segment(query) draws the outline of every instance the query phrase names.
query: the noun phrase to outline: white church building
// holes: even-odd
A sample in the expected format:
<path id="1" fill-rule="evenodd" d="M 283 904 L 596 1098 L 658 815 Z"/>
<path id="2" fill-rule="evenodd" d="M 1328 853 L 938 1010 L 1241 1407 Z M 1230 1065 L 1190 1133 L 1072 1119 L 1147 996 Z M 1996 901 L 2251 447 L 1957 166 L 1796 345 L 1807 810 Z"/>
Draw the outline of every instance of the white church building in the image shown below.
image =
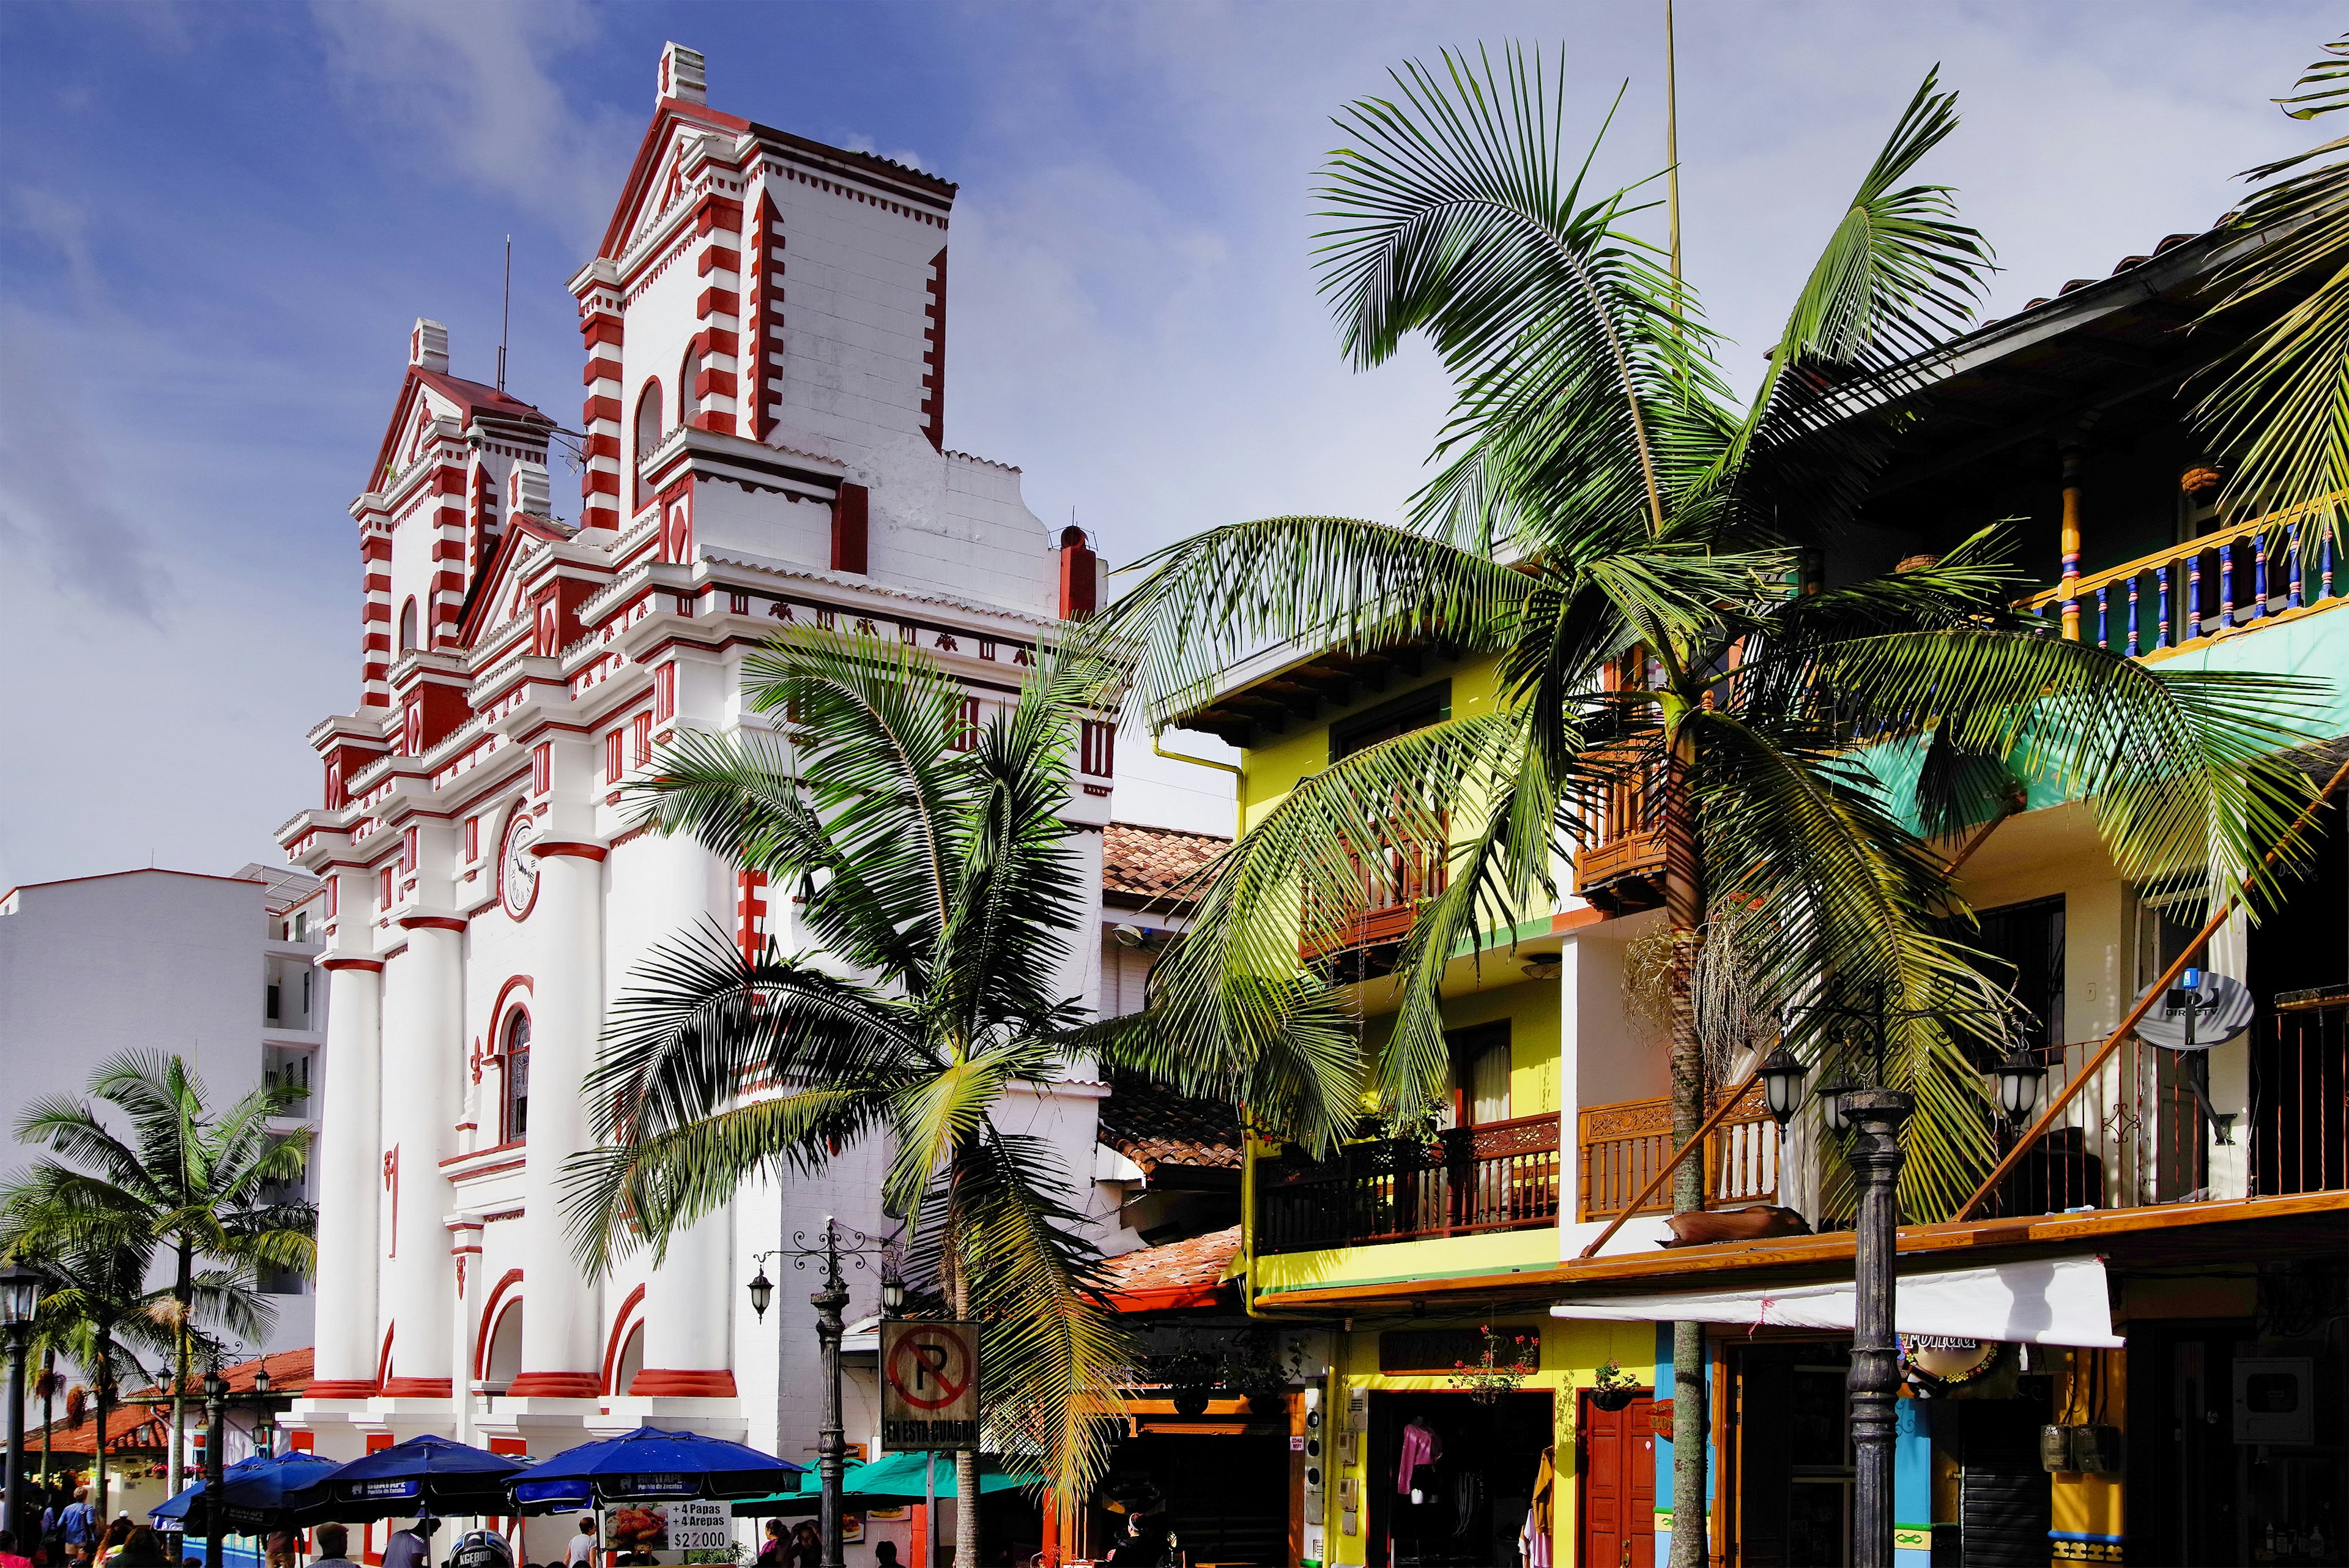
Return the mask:
<path id="1" fill-rule="evenodd" d="M 823 145 L 708 108 L 701 56 L 672 44 L 660 58 L 657 108 L 597 255 L 573 278 L 583 341 L 585 492 L 576 525 L 552 518 L 548 455 L 559 421 L 452 369 L 446 329 L 418 321 L 399 395 L 353 514 L 363 570 L 362 680 L 354 708 L 315 727 L 324 798 L 278 830 L 293 862 L 325 880 L 323 967 L 332 984 L 317 1176 L 316 1378 L 290 1417 L 295 1443 L 339 1458 L 423 1432 L 537 1455 L 647 1421 L 735 1438 L 811 1464 L 820 1407 L 809 1273 L 770 1258 L 777 1306 L 758 1321 L 744 1288 L 762 1254 L 830 1215 L 879 1235 L 877 1151 L 849 1150 L 828 1174 L 751 1188 L 672 1247 L 659 1269 L 640 1252 L 600 1280 L 582 1273 L 558 1208 L 565 1160 L 591 1139 L 582 1089 L 607 1007 L 653 946 L 698 921 L 718 920 L 750 943 L 805 946 L 790 899 L 687 842 L 631 833 L 619 791 L 679 724 L 723 731 L 763 722 L 741 706 L 740 661 L 780 624 L 854 625 L 921 647 L 965 681 L 976 712 L 1006 700 L 1061 621 L 1095 607 L 1103 568 L 1077 530 L 1052 534 L 1023 504 L 1018 470 L 947 449 L 944 330 L 953 183 L 879 157 Z M 1089 724 L 1067 808 L 1095 901 L 1111 802 L 1112 731 Z M 1100 1084 L 1062 1084 L 1021 1112 L 1061 1148 L 1076 1180 L 1093 1176 Z M 1099 1002 L 1101 948 L 1073 942 L 1063 991 Z M 874 1311 L 877 1276 L 853 1273 L 851 1318 Z M 1135 1244 L 1098 1196 L 1109 1251 Z M 533 1561 L 568 1521 L 533 1528 Z"/>

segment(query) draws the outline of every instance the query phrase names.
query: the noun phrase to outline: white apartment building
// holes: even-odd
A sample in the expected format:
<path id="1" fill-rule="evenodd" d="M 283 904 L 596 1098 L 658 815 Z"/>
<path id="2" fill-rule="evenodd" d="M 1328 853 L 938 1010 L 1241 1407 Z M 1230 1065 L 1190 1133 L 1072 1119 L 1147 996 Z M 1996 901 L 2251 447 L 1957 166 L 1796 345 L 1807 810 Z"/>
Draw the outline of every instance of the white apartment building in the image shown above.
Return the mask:
<path id="1" fill-rule="evenodd" d="M 575 524 L 552 516 L 547 451 L 558 421 L 486 384 L 455 376 L 446 330 L 419 320 L 383 443 L 351 508 L 362 565 L 362 676 L 353 708 L 316 726 L 324 797 L 278 830 L 293 862 L 321 877 L 334 1072 L 323 1115 L 317 1378 L 292 1415 L 296 1442 L 338 1457 L 425 1431 L 538 1455 L 645 1421 L 737 1438 L 797 1460 L 812 1458 L 820 1406 L 809 1275 L 771 1258 L 776 1306 L 758 1321 L 744 1292 L 759 1254 L 819 1231 L 826 1215 L 881 1236 L 876 1152 L 849 1148 L 825 1174 L 751 1189 L 673 1244 L 660 1268 L 640 1253 L 603 1279 L 583 1273 L 558 1210 L 564 1162 L 591 1139 L 581 1088 L 609 1004 L 651 947 L 698 921 L 715 920 L 746 942 L 806 946 L 789 899 L 688 843 L 633 833 L 619 792 L 679 725 L 725 732 L 762 725 L 740 702 L 740 660 L 778 625 L 850 626 L 921 647 L 966 683 L 974 716 L 1008 699 L 1063 619 L 1095 607 L 1103 568 L 1078 530 L 1050 533 L 1022 503 L 1019 471 L 945 446 L 944 313 L 953 183 L 877 157 L 828 147 L 709 108 L 699 55 L 672 44 L 661 56 L 655 112 L 597 255 L 573 278 L 583 335 L 583 504 Z M 1108 724 L 1088 724 L 1066 809 L 1097 905 L 1115 742 Z M 1100 1084 L 1073 1082 L 1033 1096 L 1017 1113 L 1084 1180 L 1093 1170 Z M 1067 993 L 1099 1001 L 1101 946 L 1073 941 L 1061 981 Z M 1094 1189 L 1104 1243 L 1121 1249 L 1114 1193 Z M 873 1311 L 876 1276 L 853 1275 L 851 1317 Z"/>
<path id="2" fill-rule="evenodd" d="M 192 1064 L 214 1109 L 226 1106 L 267 1081 L 307 1086 L 311 1096 L 276 1125 L 286 1131 L 310 1124 L 321 1098 L 327 994 L 312 961 L 323 950 L 314 909 L 321 886 L 303 872 L 249 865 L 229 877 L 151 868 L 25 885 L 0 895 L 0 1071 L 7 1077 L 9 1117 L 43 1097 L 83 1096 L 93 1067 L 128 1050 L 179 1054 Z M 303 1280 L 291 1274 L 261 1281 L 277 1310 L 271 1331 L 255 1354 L 310 1344 L 314 1303 Z M 0 1137 L 0 1177 L 15 1175 L 45 1152 Z"/>

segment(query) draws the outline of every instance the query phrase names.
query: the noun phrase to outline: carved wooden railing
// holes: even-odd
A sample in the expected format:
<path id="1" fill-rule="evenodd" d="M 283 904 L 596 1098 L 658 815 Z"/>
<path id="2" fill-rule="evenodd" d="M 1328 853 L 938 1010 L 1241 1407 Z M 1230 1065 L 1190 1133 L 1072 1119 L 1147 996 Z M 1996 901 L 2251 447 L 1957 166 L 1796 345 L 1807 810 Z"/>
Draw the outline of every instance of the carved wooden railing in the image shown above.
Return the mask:
<path id="1" fill-rule="evenodd" d="M 1665 854 L 1661 831 L 1663 795 L 1661 771 L 1625 761 L 1596 798 L 1588 803 L 1598 830 L 1595 837 L 1574 856 L 1575 892 L 1600 908 L 1619 913 L 1654 904 L 1660 897 Z"/>
<path id="2" fill-rule="evenodd" d="M 2078 576 L 2023 601 L 2021 607 L 2060 634 L 2069 611 L 2081 639 L 2135 658 L 2240 629 L 2349 594 L 2349 580 L 2336 584 L 2333 543 L 2328 533 L 2321 541 L 2313 563 L 2302 556 L 2303 530 L 2312 511 L 2338 502 L 2349 493 L 2338 493 L 2304 507 L 2248 520 L 2099 572 Z"/>
<path id="3" fill-rule="evenodd" d="M 1560 1201 L 1559 1118 L 1553 1114 L 1449 1130 L 1430 1140 L 1371 1140 L 1350 1145 L 1325 1163 L 1287 1158 L 1260 1161 L 1256 1171 L 1257 1251 L 1288 1252 L 1555 1225 Z"/>
<path id="4" fill-rule="evenodd" d="M 1448 881 L 1448 854 L 1444 843 L 1398 836 L 1370 854 L 1351 856 L 1355 883 L 1345 901 L 1324 904 L 1308 898 L 1299 952 L 1308 962 L 1343 951 L 1400 941 L 1408 932 L 1423 902 L 1444 892 Z"/>
<path id="5" fill-rule="evenodd" d="M 1580 1184 L 1579 1220 L 1611 1220 L 1637 1197 L 1672 1151 L 1671 1100 L 1666 1097 L 1583 1107 L 1579 1114 Z M 1777 1201 L 1779 1133 L 1756 1085 L 1716 1127 L 1703 1150 L 1708 1202 L 1741 1205 Z M 1669 1200 L 1636 1210 L 1644 1213 L 1669 1212 Z"/>

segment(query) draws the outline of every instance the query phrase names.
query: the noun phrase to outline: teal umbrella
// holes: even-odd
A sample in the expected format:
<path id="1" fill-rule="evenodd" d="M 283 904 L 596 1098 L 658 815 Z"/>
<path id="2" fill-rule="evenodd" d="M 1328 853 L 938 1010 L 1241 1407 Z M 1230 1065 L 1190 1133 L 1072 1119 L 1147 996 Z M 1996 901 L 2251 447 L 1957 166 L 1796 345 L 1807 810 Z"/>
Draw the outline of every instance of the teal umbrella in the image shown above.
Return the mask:
<path id="1" fill-rule="evenodd" d="M 926 1453 L 900 1451 L 848 1470 L 842 1481 L 844 1500 L 873 1506 L 894 1506 L 924 1501 Z M 801 1478 L 805 1489 L 739 1502 L 732 1508 L 736 1517 L 753 1517 L 814 1501 L 817 1490 L 817 1474 L 812 1469 Z M 980 1495 L 1038 1486 L 1044 1480 L 1040 1474 L 1007 1471 L 994 1456 L 980 1456 Z M 939 1453 L 936 1471 L 936 1495 L 944 1501 L 957 1496 L 954 1455 Z"/>

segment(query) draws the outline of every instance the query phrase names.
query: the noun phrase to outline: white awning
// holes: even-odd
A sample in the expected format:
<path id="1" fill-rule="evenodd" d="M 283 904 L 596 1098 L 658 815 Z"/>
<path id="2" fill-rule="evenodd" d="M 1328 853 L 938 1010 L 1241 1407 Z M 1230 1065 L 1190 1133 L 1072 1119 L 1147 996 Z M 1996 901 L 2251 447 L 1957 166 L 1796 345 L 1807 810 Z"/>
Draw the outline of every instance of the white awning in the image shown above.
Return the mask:
<path id="1" fill-rule="evenodd" d="M 2105 1270 L 2100 1257 L 2080 1255 L 1899 1275 L 1895 1294 L 1895 1328 L 1905 1334 L 2074 1346 L 2120 1347 L 2126 1341 L 2113 1334 Z M 1751 1326 L 1853 1330 L 1855 1312 L 1855 1284 L 1847 1281 L 1624 1296 L 1568 1298 L 1549 1309 L 1555 1317 L 1614 1321 L 1692 1321 Z"/>

